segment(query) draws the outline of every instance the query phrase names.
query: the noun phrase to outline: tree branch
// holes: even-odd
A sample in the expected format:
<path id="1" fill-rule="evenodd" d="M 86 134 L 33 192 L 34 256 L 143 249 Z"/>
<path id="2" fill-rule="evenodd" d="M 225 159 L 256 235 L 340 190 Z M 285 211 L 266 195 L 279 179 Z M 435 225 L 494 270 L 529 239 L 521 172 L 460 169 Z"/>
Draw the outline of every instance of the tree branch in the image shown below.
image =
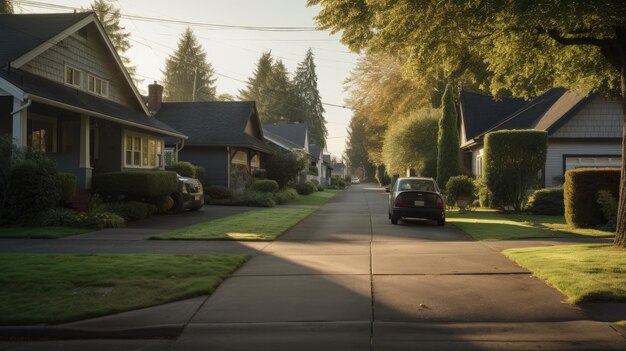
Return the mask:
<path id="1" fill-rule="evenodd" d="M 592 37 L 574 37 L 576 38 L 566 37 L 562 36 L 560 32 L 554 29 L 550 29 L 546 30 L 542 28 L 538 28 L 539 33 L 544 33 L 560 44 L 565 46 L 574 45 L 590 45 L 603 47 L 612 45 L 615 41 L 612 39 L 603 39 Z"/>

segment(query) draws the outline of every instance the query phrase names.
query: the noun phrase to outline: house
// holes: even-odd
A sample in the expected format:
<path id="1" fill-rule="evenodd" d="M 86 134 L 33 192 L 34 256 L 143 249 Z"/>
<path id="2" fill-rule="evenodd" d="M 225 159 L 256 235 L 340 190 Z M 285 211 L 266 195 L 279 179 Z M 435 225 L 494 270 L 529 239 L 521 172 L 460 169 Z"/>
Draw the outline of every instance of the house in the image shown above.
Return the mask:
<path id="1" fill-rule="evenodd" d="M 319 146 L 315 144 L 309 144 L 309 152 L 310 156 L 309 159 L 310 163 L 310 167 L 314 167 L 317 171 L 317 175 L 309 175 L 309 180 L 314 179 L 318 181 L 324 185 L 325 172 L 323 156 L 323 149 Z"/>
<path id="2" fill-rule="evenodd" d="M 334 174 L 341 177 L 343 180 L 346 176 L 346 166 L 344 163 L 335 161 L 332 165 L 333 169 L 333 174 Z"/>
<path id="3" fill-rule="evenodd" d="M 620 167 L 622 161 L 621 150 L 623 115 L 620 103 L 594 94 L 585 96 L 580 96 L 566 89 L 554 88 L 529 101 L 518 99 L 504 99 L 497 101 L 489 96 L 466 92 L 460 94 L 460 116 L 459 125 L 463 166 L 475 176 L 482 176 L 482 164 L 484 135 L 489 132 L 510 129 L 532 129 L 546 131 L 548 135 L 547 161 L 541 175 L 544 187 L 549 187 L 562 184 L 566 170 L 581 167 Z"/>
<path id="4" fill-rule="evenodd" d="M 268 143 L 283 150 L 297 153 L 303 157 L 307 158 L 308 166 L 301 174 L 298 180 L 300 182 L 307 180 L 315 179 L 319 181 L 319 169 L 318 164 L 321 165 L 321 151 L 319 147 L 309 143 L 308 132 L 308 126 L 304 123 L 295 123 L 293 124 L 264 124 L 263 127 L 265 138 Z M 308 174 L 309 166 L 313 166 L 318 167 L 318 175 L 314 175 Z"/>
<path id="5" fill-rule="evenodd" d="M 332 172 L 333 168 L 332 164 L 331 155 L 329 154 L 324 154 L 323 156 L 323 160 L 321 174 L 321 182 L 326 185 L 330 185 L 331 183 Z"/>
<path id="6" fill-rule="evenodd" d="M 76 174 L 78 189 L 90 188 L 92 175 L 101 172 L 163 168 L 164 138 L 170 137 L 181 142 L 187 138 L 184 134 L 152 117 L 96 15 L 91 12 L 63 14 L 0 14 L 0 135 L 9 134 L 17 146 L 43 152 L 56 159 L 61 171 Z"/>
<path id="7" fill-rule="evenodd" d="M 255 103 L 248 101 L 211 101 L 209 102 L 197 102 L 163 103 L 152 108 L 155 112 L 156 119 L 188 135 L 188 140 L 180 142 L 170 137 L 166 141 L 166 150 L 174 153 L 177 161 L 186 161 L 204 167 L 206 171 L 205 185 L 218 185 L 230 188 L 241 188 L 249 178 L 262 171 L 263 158 L 274 151 L 264 143 L 264 137 Z M 162 91 L 162 87 L 153 83 L 151 93 L 159 95 Z M 149 100 L 161 101 L 159 97 L 153 99 L 150 95 Z"/>

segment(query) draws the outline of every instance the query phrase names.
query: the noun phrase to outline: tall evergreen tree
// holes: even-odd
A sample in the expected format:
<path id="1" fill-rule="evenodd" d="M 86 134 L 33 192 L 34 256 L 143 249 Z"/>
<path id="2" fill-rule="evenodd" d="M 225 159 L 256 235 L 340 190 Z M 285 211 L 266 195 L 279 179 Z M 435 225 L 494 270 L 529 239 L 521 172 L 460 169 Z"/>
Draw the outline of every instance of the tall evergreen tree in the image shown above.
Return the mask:
<path id="1" fill-rule="evenodd" d="M 346 142 L 346 146 L 345 155 L 348 162 L 348 166 L 351 174 L 355 174 L 362 170 L 364 180 L 374 179 L 374 167 L 370 162 L 368 158 L 368 147 L 367 142 L 365 121 L 361 118 L 355 115 L 351 120 L 348 129 L 348 136 Z"/>
<path id="2" fill-rule="evenodd" d="M 130 59 L 124 55 L 131 46 L 129 39 L 130 35 L 120 23 L 121 14 L 119 8 L 117 8 L 113 5 L 111 0 L 94 0 L 91 4 L 91 8 L 96 14 L 103 26 L 108 36 L 121 59 L 127 70 L 133 79 L 137 81 L 135 77 L 136 71 L 136 66 L 132 65 Z"/>
<path id="3" fill-rule="evenodd" d="M 313 142 L 323 147 L 326 145 L 327 129 L 325 125 L 326 121 L 324 117 L 324 110 L 317 85 L 317 77 L 315 69 L 316 67 L 312 50 L 309 48 L 304 59 L 297 67 L 294 79 L 295 91 L 296 95 L 299 99 L 301 113 L 309 128 L 309 134 Z"/>
<path id="4" fill-rule="evenodd" d="M 457 114 L 454 93 L 454 87 L 449 83 L 446 87 L 442 100 L 442 113 L 439 122 L 438 136 L 437 143 L 438 147 L 437 164 L 437 183 L 443 188 L 450 177 L 460 174 L 458 161 L 459 145 L 459 137 L 457 127 Z"/>
<path id="5" fill-rule="evenodd" d="M 164 93 L 166 101 L 175 102 L 206 101 L 215 100 L 216 96 L 215 77 L 214 79 L 215 72 L 212 66 L 207 60 L 207 54 L 202 48 L 191 29 L 187 28 L 179 40 L 177 49 L 166 61 L 166 66 L 163 72 L 164 76 Z"/>
<path id="6" fill-rule="evenodd" d="M 13 1 L 11 0 L 0 0 L 0 14 L 10 14 L 14 13 Z"/>

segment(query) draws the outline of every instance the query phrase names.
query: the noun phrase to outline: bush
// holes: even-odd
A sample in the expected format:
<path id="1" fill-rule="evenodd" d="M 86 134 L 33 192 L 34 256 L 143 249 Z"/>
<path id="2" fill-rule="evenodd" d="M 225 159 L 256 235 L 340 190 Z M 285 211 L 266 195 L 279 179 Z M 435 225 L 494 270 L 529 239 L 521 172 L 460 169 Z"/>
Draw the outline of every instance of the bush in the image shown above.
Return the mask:
<path id="1" fill-rule="evenodd" d="M 309 180 L 316 186 L 317 190 L 318 191 L 324 191 L 324 186 L 316 179 L 311 179 L 313 180 Z"/>
<path id="2" fill-rule="evenodd" d="M 618 205 L 616 200 L 614 196 L 610 192 L 605 190 L 598 191 L 597 201 L 600 206 L 606 222 L 605 226 L 613 229 L 616 227 L 617 219 L 617 215 Z"/>
<path id="3" fill-rule="evenodd" d="M 538 182 L 537 174 L 545 165 L 547 149 L 547 132 L 534 130 L 503 130 L 486 134 L 484 144 L 484 174 L 485 180 L 494 201 L 503 206 L 511 206 L 517 211 L 522 210 L 527 200 L 527 189 Z"/>
<path id="4" fill-rule="evenodd" d="M 474 182 L 470 177 L 463 175 L 453 176 L 448 179 L 446 186 L 447 196 L 449 200 L 449 203 L 456 203 L 458 199 L 466 199 L 471 201 L 475 199 L 476 188 Z"/>
<path id="5" fill-rule="evenodd" d="M 296 190 L 292 188 L 288 188 L 277 192 L 273 194 L 274 196 L 273 198 L 276 204 L 284 204 L 288 202 L 297 198 L 298 194 Z"/>
<path id="6" fill-rule="evenodd" d="M 61 202 L 67 202 L 74 195 L 76 191 L 77 179 L 76 175 L 69 173 L 59 173 L 59 177 L 61 185 Z"/>
<path id="7" fill-rule="evenodd" d="M 568 224 L 575 227 L 591 227 L 605 224 L 605 220 L 603 215 L 601 206 L 595 201 L 599 191 L 604 190 L 608 191 L 617 199 L 619 195 L 620 175 L 620 169 L 616 168 L 580 168 L 567 171 L 565 175 L 564 194 L 564 200 L 565 218 Z"/>
<path id="8" fill-rule="evenodd" d="M 151 199 L 170 194 L 176 191 L 178 186 L 178 181 L 175 172 L 169 171 L 130 171 L 126 172 L 117 172 L 105 173 L 94 176 L 92 184 L 94 191 L 104 196 L 125 196 L 128 198 L 137 200 L 146 199 Z"/>
<path id="9" fill-rule="evenodd" d="M 214 199 L 226 199 L 231 197 L 231 191 L 227 188 L 223 186 L 213 185 L 204 188 L 204 192 L 206 196 L 206 197 Z"/>
<path id="10" fill-rule="evenodd" d="M 179 174 L 180 176 L 187 177 L 195 178 L 196 176 L 196 166 L 195 166 L 189 162 L 177 162 L 169 166 L 166 167 L 166 170 L 171 171 L 173 171 Z"/>
<path id="11" fill-rule="evenodd" d="M 340 188 L 344 188 L 348 185 L 347 184 L 345 180 L 341 178 L 338 178 L 337 183 L 338 187 Z"/>
<path id="12" fill-rule="evenodd" d="M 50 208 L 43 211 L 38 221 L 41 225 L 46 226 L 75 226 L 77 222 L 77 214 L 74 210 L 66 208 Z"/>
<path id="13" fill-rule="evenodd" d="M 195 168 L 195 178 L 199 180 L 203 186 L 205 185 L 206 175 L 206 171 L 204 167 L 200 166 L 194 166 Z"/>
<path id="14" fill-rule="evenodd" d="M 479 178 L 475 179 L 475 186 L 477 190 L 478 199 L 479 203 L 479 206 L 485 208 L 490 208 L 492 207 L 491 200 L 491 195 L 487 186 L 483 178 Z"/>
<path id="15" fill-rule="evenodd" d="M 317 176 L 319 175 L 319 171 L 317 167 L 318 166 L 309 166 L 308 170 L 308 174 L 310 175 Z"/>
<path id="16" fill-rule="evenodd" d="M 252 183 L 252 189 L 257 192 L 272 193 L 278 191 L 279 187 L 277 182 L 274 180 L 257 180 Z"/>
<path id="17" fill-rule="evenodd" d="M 298 194 L 303 195 L 308 195 L 312 193 L 317 191 L 317 187 L 310 181 L 306 181 L 303 183 L 297 184 L 295 188 Z"/>
<path id="18" fill-rule="evenodd" d="M 216 205 L 239 206 L 264 207 L 273 207 L 277 204 L 274 200 L 274 194 L 270 193 L 249 191 L 245 191 L 228 198 L 215 198 L 205 197 L 205 204 Z"/>
<path id="19" fill-rule="evenodd" d="M 95 227 L 99 229 L 108 228 L 115 228 L 120 227 L 124 225 L 124 219 L 120 216 L 116 214 L 110 212 L 102 211 L 91 211 L 86 213 L 81 213 L 77 215 L 76 220 L 75 226 L 80 227 Z"/>
<path id="20" fill-rule="evenodd" d="M 270 156 L 266 160 L 266 178 L 275 180 L 281 189 L 296 181 L 299 173 L 306 167 L 306 160 L 291 152 L 285 152 L 279 151 Z"/>
<path id="21" fill-rule="evenodd" d="M 527 210 L 533 214 L 546 215 L 564 215 L 564 201 L 563 188 L 552 188 L 540 189 L 533 192 L 529 198 Z"/>
<path id="22" fill-rule="evenodd" d="M 157 211 L 157 207 L 151 204 L 135 201 L 129 201 L 127 202 L 116 202 L 106 203 L 101 206 L 100 210 L 113 213 L 118 215 L 127 221 L 133 221 L 143 219 L 149 217 Z"/>

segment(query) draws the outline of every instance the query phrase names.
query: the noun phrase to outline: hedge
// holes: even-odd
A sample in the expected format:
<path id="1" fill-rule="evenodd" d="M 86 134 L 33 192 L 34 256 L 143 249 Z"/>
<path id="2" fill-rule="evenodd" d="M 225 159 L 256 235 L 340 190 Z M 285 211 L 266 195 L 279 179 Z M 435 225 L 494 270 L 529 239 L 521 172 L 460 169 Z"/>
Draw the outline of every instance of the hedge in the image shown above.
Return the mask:
<path id="1" fill-rule="evenodd" d="M 522 210 L 527 198 L 527 189 L 532 185 L 538 182 L 538 173 L 545 165 L 547 150 L 547 132 L 534 130 L 503 130 L 486 134 L 484 144 L 484 177 L 488 188 L 492 196 L 492 201 L 502 206 L 511 206 L 517 211 Z"/>
<path id="2" fill-rule="evenodd" d="M 257 180 L 252 183 L 252 189 L 255 191 L 260 192 L 271 193 L 275 192 L 279 190 L 279 186 L 277 182 L 274 180 Z"/>
<path id="3" fill-rule="evenodd" d="M 178 182 L 176 173 L 171 171 L 130 171 L 126 172 L 117 172 L 105 173 L 94 176 L 92 184 L 94 191 L 104 196 L 115 196 L 124 195 L 130 198 L 153 198 L 170 194 L 176 191 Z"/>
<path id="4" fill-rule="evenodd" d="M 548 188 L 536 190 L 529 198 L 527 209 L 530 212 L 534 214 L 545 215 L 564 215 L 564 194 L 563 188 Z"/>
<path id="5" fill-rule="evenodd" d="M 310 181 L 306 181 L 303 183 L 297 184 L 295 188 L 299 195 L 308 195 L 317 191 L 317 186 L 316 188 L 315 184 Z"/>
<path id="6" fill-rule="evenodd" d="M 76 175 L 69 173 L 59 173 L 59 177 L 61 184 L 61 191 L 62 195 L 61 197 L 61 201 L 66 202 L 75 194 L 76 190 L 77 183 L 77 179 Z"/>
<path id="7" fill-rule="evenodd" d="M 620 169 L 616 168 L 581 168 L 567 171 L 565 175 L 564 194 L 565 219 L 569 225 L 576 227 L 591 227 L 606 224 L 607 220 L 604 217 L 601 207 L 597 202 L 598 192 L 602 190 L 609 191 L 615 198 L 619 198 L 620 173 Z"/>
<path id="8" fill-rule="evenodd" d="M 196 176 L 196 167 L 192 164 L 189 162 L 177 162 L 169 166 L 166 167 L 166 170 L 171 171 L 173 171 L 179 174 L 180 176 L 187 177 L 195 178 Z"/>

